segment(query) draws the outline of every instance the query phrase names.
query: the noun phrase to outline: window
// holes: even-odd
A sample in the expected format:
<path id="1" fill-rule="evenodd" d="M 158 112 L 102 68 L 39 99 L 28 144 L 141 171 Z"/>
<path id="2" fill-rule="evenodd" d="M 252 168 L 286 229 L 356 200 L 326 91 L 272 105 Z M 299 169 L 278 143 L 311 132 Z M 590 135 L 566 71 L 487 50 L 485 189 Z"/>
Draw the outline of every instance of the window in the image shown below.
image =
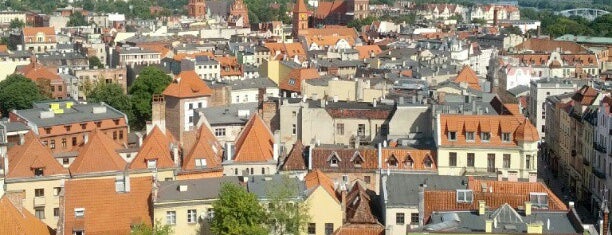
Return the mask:
<path id="1" fill-rule="evenodd" d="M 365 136 L 365 124 L 358 124 L 357 135 L 360 136 Z"/>
<path id="2" fill-rule="evenodd" d="M 189 103 L 189 109 L 188 107 L 189 110 L 193 109 L 193 104 L 191 103 Z"/>
<path id="3" fill-rule="evenodd" d="M 419 213 L 411 213 L 411 223 L 412 225 L 416 225 L 419 224 Z"/>
<path id="4" fill-rule="evenodd" d="M 197 211 L 195 209 L 191 209 L 187 211 L 187 223 L 196 223 L 197 221 Z"/>
<path id="5" fill-rule="evenodd" d="M 83 218 L 85 214 L 85 209 L 83 208 L 75 208 L 74 210 L 75 218 Z"/>
<path id="6" fill-rule="evenodd" d="M 405 224 L 405 214 L 403 213 L 396 213 L 396 223 L 397 225 L 401 225 Z"/>
<path id="7" fill-rule="evenodd" d="M 174 211 L 167 211 L 166 214 L 166 224 L 171 225 L 175 225 L 176 223 L 176 212 Z"/>
<path id="8" fill-rule="evenodd" d="M 87 128 L 87 123 L 83 123 L 82 122 L 81 127 L 83 130 Z"/>
<path id="9" fill-rule="evenodd" d="M 547 193 L 530 193 L 530 201 L 532 204 L 532 206 L 540 208 L 547 208 L 548 206 L 548 204 Z"/>
<path id="10" fill-rule="evenodd" d="M 205 168 L 207 165 L 206 159 L 195 159 L 195 164 L 196 168 Z"/>
<path id="11" fill-rule="evenodd" d="M 65 128 L 67 132 L 70 132 L 71 128 L 71 126 L 70 125 L 66 125 Z"/>
<path id="12" fill-rule="evenodd" d="M 308 234 L 311 235 L 315 234 L 316 232 L 316 224 L 314 223 L 309 223 L 308 226 Z"/>
<path id="13" fill-rule="evenodd" d="M 66 148 L 67 144 L 67 142 L 66 138 L 62 138 L 62 147 L 65 148 Z"/>
<path id="14" fill-rule="evenodd" d="M 371 177 L 369 176 L 364 176 L 364 182 L 369 184 L 371 181 Z"/>
<path id="15" fill-rule="evenodd" d="M 101 121 L 98 121 L 96 122 L 95 123 L 98 128 L 102 127 L 101 126 Z"/>
<path id="16" fill-rule="evenodd" d="M 72 146 L 76 146 L 77 144 L 77 137 L 72 137 Z"/>
<path id="17" fill-rule="evenodd" d="M 531 160 L 532 156 L 530 155 L 526 155 L 526 168 L 529 169 L 533 169 L 532 166 L 532 158 Z"/>
<path id="18" fill-rule="evenodd" d="M 451 141 L 456 141 L 456 132 L 452 131 L 453 132 L 449 132 L 448 135 L 448 140 Z"/>
<path id="19" fill-rule="evenodd" d="M 43 176 L 44 174 L 43 168 L 35 168 L 34 171 L 34 175 L 37 176 Z"/>
<path id="20" fill-rule="evenodd" d="M 470 167 L 474 167 L 475 163 L 475 153 L 467 153 L 467 166 Z"/>
<path id="21" fill-rule="evenodd" d="M 411 169 L 412 168 L 414 168 L 414 161 L 410 155 L 408 155 L 406 159 L 404 164 L 406 165 L 404 166 Z"/>
<path id="22" fill-rule="evenodd" d="M 489 153 L 487 156 L 487 172 L 491 173 L 495 172 L 495 154 Z"/>
<path id="23" fill-rule="evenodd" d="M 116 140 L 117 138 L 117 132 L 115 131 L 113 131 L 113 140 Z"/>
<path id="24" fill-rule="evenodd" d="M 35 189 L 35 197 L 44 197 L 44 189 L 40 188 L 39 189 Z"/>
<path id="25" fill-rule="evenodd" d="M 48 141 L 45 140 L 41 143 L 45 146 L 48 146 Z"/>
<path id="26" fill-rule="evenodd" d="M 449 155 L 449 166 L 457 166 L 457 153 L 455 152 L 450 152 Z"/>
<path id="27" fill-rule="evenodd" d="M 295 79 L 294 80 L 293 78 L 289 79 L 289 83 L 288 81 L 289 85 L 293 85 L 291 86 L 295 85 L 295 81 L 296 83 Z"/>
<path id="28" fill-rule="evenodd" d="M 55 149 L 55 140 L 50 140 L 50 147 L 51 149 Z"/>
<path id="29" fill-rule="evenodd" d="M 58 196 L 60 195 L 62 191 L 62 187 L 54 187 L 53 190 L 54 188 L 53 194 L 54 196 Z"/>
<path id="30" fill-rule="evenodd" d="M 122 140 L 123 138 L 123 130 L 120 130 L 119 133 L 119 139 Z"/>
<path id="31" fill-rule="evenodd" d="M 57 218 L 58 217 L 59 217 L 60 212 L 59 208 L 54 208 L 53 211 L 53 216 Z"/>
<path id="32" fill-rule="evenodd" d="M 45 208 L 43 207 L 36 207 L 35 210 L 35 216 L 39 219 L 45 219 Z"/>
<path id="33" fill-rule="evenodd" d="M 147 166 L 150 170 L 151 169 L 157 168 L 157 160 L 153 159 L 151 160 L 147 160 Z"/>
<path id="34" fill-rule="evenodd" d="M 292 135 L 296 135 L 297 133 L 297 125 L 296 124 L 292 124 Z"/>
<path id="35" fill-rule="evenodd" d="M 334 224 L 332 223 L 325 223 L 325 235 L 329 235 L 333 234 L 334 228 Z"/>
<path id="36" fill-rule="evenodd" d="M 471 190 L 462 190 L 460 189 L 456 191 L 457 201 L 459 203 L 471 203 L 473 200 L 473 191 Z"/>
<path id="37" fill-rule="evenodd" d="M 512 155 L 508 154 L 504 154 L 503 157 L 503 167 L 506 168 L 510 168 L 511 164 L 510 157 Z"/>
<path id="38" fill-rule="evenodd" d="M 511 140 L 511 138 L 510 133 L 502 133 L 502 141 L 505 142 L 510 142 Z"/>
<path id="39" fill-rule="evenodd" d="M 63 158 L 62 161 L 63 166 L 64 165 L 68 165 L 69 163 L 69 158 Z"/>
<path id="40" fill-rule="evenodd" d="M 474 141 L 474 132 L 466 132 L 466 141 Z"/>
<path id="41" fill-rule="evenodd" d="M 484 132 L 482 133 L 481 134 L 481 138 L 482 142 L 489 142 L 490 140 L 490 132 Z"/>
<path id="42" fill-rule="evenodd" d="M 215 136 L 218 137 L 222 137 L 226 136 L 226 129 L 224 128 L 215 128 Z"/>
<path id="43" fill-rule="evenodd" d="M 336 126 L 336 131 L 337 135 L 344 135 L 344 124 L 342 123 L 337 123 Z"/>
<path id="44" fill-rule="evenodd" d="M 427 155 L 425 160 L 424 161 L 424 166 L 427 168 L 432 168 L 432 165 L 433 163 L 429 155 Z"/>
<path id="45" fill-rule="evenodd" d="M 214 209 L 212 208 L 208 208 L 207 211 L 207 217 L 210 221 L 214 216 Z"/>
<path id="46" fill-rule="evenodd" d="M 330 166 L 335 167 L 339 166 L 338 165 L 339 160 L 336 156 L 332 156 L 330 160 Z"/>

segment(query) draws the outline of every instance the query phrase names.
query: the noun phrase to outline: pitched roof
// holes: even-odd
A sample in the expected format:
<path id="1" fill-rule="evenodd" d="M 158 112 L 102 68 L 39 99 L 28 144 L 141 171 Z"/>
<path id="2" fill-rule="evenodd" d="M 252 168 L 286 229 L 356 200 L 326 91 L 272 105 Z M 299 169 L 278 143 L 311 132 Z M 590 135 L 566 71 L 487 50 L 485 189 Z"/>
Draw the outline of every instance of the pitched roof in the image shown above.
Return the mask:
<path id="1" fill-rule="evenodd" d="M 336 194 L 333 181 L 328 176 L 318 169 L 309 172 L 304 178 L 307 190 L 312 191 L 317 187 L 321 187 L 331 196 L 338 202 L 340 202 Z"/>
<path id="2" fill-rule="evenodd" d="M 330 16 L 331 15 L 344 15 L 347 11 L 347 5 L 346 1 L 342 0 L 335 0 L 333 1 L 323 1 L 319 2 L 318 6 L 314 14 L 315 17 L 320 19 L 324 19 Z"/>
<path id="3" fill-rule="evenodd" d="M 436 152 L 434 150 L 426 149 L 400 148 L 382 148 L 382 169 L 408 170 L 412 170 L 416 171 L 421 170 L 425 170 L 429 171 L 437 169 L 435 156 Z M 426 167 L 426 161 L 430 161 L 432 167 Z M 391 163 L 394 159 L 397 163 L 395 168 Z"/>
<path id="4" fill-rule="evenodd" d="M 49 35 L 55 35 L 55 31 L 54 27 L 25 27 L 24 26 L 23 31 L 24 36 L 29 37 L 35 37 L 38 32 L 41 32 L 48 36 Z"/>
<path id="5" fill-rule="evenodd" d="M 33 81 L 37 81 L 38 79 L 61 80 L 61 77 L 50 69 L 39 63 L 38 63 L 36 59 L 34 59 L 31 63 L 22 67 L 18 67 L 17 72 L 22 74 L 27 78 L 28 78 Z"/>
<path id="6" fill-rule="evenodd" d="M 213 91 L 199 78 L 199 76 L 192 70 L 181 72 L 167 88 L 163 91 L 163 95 L 181 98 L 190 98 L 194 97 L 211 96 Z"/>
<path id="7" fill-rule="evenodd" d="M 578 44 L 574 42 L 568 41 L 557 41 L 549 39 L 534 38 L 530 38 L 515 47 L 516 49 L 521 50 L 532 50 L 536 52 L 551 52 L 555 51 L 560 48 L 563 52 L 568 51 L 571 53 L 583 53 L 588 51 L 585 48 Z"/>
<path id="8" fill-rule="evenodd" d="M 371 58 L 373 54 L 375 56 L 382 52 L 382 49 L 377 45 L 364 45 L 360 46 L 356 46 L 355 49 L 358 51 L 359 55 L 359 59 L 362 59 Z"/>
<path id="9" fill-rule="evenodd" d="M 0 198 L 0 221 L 0 230 L 2 234 L 11 235 L 18 235 L 37 234 L 42 235 L 51 234 L 55 234 L 46 224 L 33 215 L 27 210 L 21 206 L 19 206 L 20 209 L 11 202 L 8 194 Z"/>
<path id="10" fill-rule="evenodd" d="M 38 138 L 34 135 L 32 131 L 29 131 L 25 136 L 25 141 L 23 145 L 16 145 L 9 149 L 7 155 L 9 162 L 9 170 L 6 176 L 8 178 L 35 177 L 33 168 L 43 168 L 43 176 L 48 176 L 62 174 L 68 174 L 68 170 L 63 167 L 59 163 L 54 157 L 50 149 L 42 145 Z"/>
<path id="11" fill-rule="evenodd" d="M 596 105 L 594 103 L 594 102 L 599 94 L 597 90 L 590 86 L 585 85 L 572 96 L 572 100 L 573 100 L 579 103 L 584 106 Z"/>
<path id="12" fill-rule="evenodd" d="M 152 211 L 150 199 L 152 188 L 152 177 L 147 177 L 134 177 L 130 178 L 130 188 L 129 192 L 116 192 L 115 183 L 115 178 L 92 179 L 70 180 L 66 181 L 65 186 L 65 220 L 64 225 L 65 231 L 71 232 L 80 229 L 85 230 L 87 234 L 99 235 L 104 234 L 130 234 L 131 226 L 141 223 L 148 225 L 152 225 Z M 75 208 L 84 208 L 84 214 L 83 218 L 75 218 Z"/>
<path id="13" fill-rule="evenodd" d="M 355 39 L 356 41 L 359 36 L 355 28 L 351 28 L 344 26 L 338 26 L 326 25 L 325 27 L 321 28 L 312 28 L 308 29 L 308 35 L 322 35 L 320 36 L 330 35 L 349 36 Z M 319 2 L 319 4 L 323 3 L 324 2 Z M 320 9 L 321 5 L 319 5 Z"/>
<path id="14" fill-rule="evenodd" d="M 314 42 L 317 46 L 322 47 L 332 47 L 336 45 L 340 40 L 345 40 L 351 47 L 355 44 L 355 40 L 353 37 L 341 35 L 306 35 L 305 37 L 307 45 L 311 46 Z"/>
<path id="15" fill-rule="evenodd" d="M 522 140 L 529 141 L 532 139 L 539 139 L 537 129 L 527 120 L 523 117 L 515 115 L 473 115 L 451 114 L 441 114 L 440 126 L 441 134 L 441 146 L 459 146 L 468 147 L 473 146 L 508 147 L 516 146 L 518 141 Z M 490 132 L 490 140 L 487 142 L 481 141 L 481 132 Z M 465 132 L 474 132 L 474 141 L 466 141 Z M 502 133 L 511 133 L 510 141 L 502 141 Z M 449 140 L 449 132 L 455 132 L 456 140 Z M 520 126 L 522 130 L 518 130 Z"/>
<path id="16" fill-rule="evenodd" d="M 356 183 L 348 194 L 346 198 L 346 219 L 348 223 L 361 224 L 379 224 L 379 222 L 372 212 L 372 208 L 370 207 L 371 199 L 366 190 L 360 183 Z"/>
<path id="17" fill-rule="evenodd" d="M 196 144 L 193 147 L 184 159 L 182 169 L 186 170 L 213 169 L 221 166 L 222 156 L 222 147 L 210 129 L 207 125 L 202 125 L 200 129 Z M 196 159 L 206 159 L 206 166 L 203 168 L 196 168 Z"/>
<path id="18" fill-rule="evenodd" d="M 471 68 L 471 67 L 467 65 L 462 68 L 462 69 L 454 80 L 455 83 L 467 83 L 470 88 L 480 91 L 483 89 L 480 87 L 478 78 L 475 72 Z"/>
<path id="19" fill-rule="evenodd" d="M 293 12 L 295 13 L 299 13 L 308 12 L 308 9 L 305 3 L 304 4 L 304 0 L 296 0 L 297 4 L 294 5 Z"/>
<path id="20" fill-rule="evenodd" d="M 301 92 L 301 84 L 303 80 L 315 79 L 320 77 L 317 70 L 313 68 L 297 68 L 299 69 L 294 69 L 285 77 L 281 78 L 279 86 L 280 89 L 285 90 L 297 92 Z"/>
<path id="21" fill-rule="evenodd" d="M 78 150 L 79 154 L 69 168 L 71 174 L 77 174 L 112 171 L 121 171 L 125 169 L 126 163 L 116 151 L 117 149 L 121 149 L 121 146 L 115 142 L 101 131 L 95 129 L 89 133 L 88 142 Z"/>
<path id="22" fill-rule="evenodd" d="M 537 130 L 536 129 L 526 117 L 525 120 L 519 125 L 514 133 L 515 138 L 520 141 L 534 142 L 539 140 L 539 135 Z"/>
<path id="23" fill-rule="evenodd" d="M 290 58 L 297 56 L 299 60 L 304 60 L 306 57 L 306 52 L 303 47 L 302 44 L 295 42 L 297 43 L 265 43 L 264 46 L 270 50 L 270 55 L 272 56 L 276 56 L 277 54 L 281 55 L 285 55 Z"/>
<path id="24" fill-rule="evenodd" d="M 339 147 L 333 147 L 329 148 L 321 147 L 317 147 L 312 150 L 312 165 L 313 169 L 318 169 L 327 172 L 338 172 L 336 171 L 345 172 L 349 172 L 370 171 L 378 169 L 378 158 L 376 149 L 371 148 L 365 149 L 351 149 Z M 332 166 L 331 162 L 334 158 L 338 163 Z"/>
<path id="25" fill-rule="evenodd" d="M 350 224 L 345 224 L 333 233 L 335 235 L 381 235 L 385 234 L 385 230 L 383 225 L 377 224 L 352 224 L 348 223 Z"/>
<path id="26" fill-rule="evenodd" d="M 254 114 L 247 123 L 236 141 L 236 152 L 233 159 L 236 162 L 266 162 L 274 160 L 273 157 L 273 146 L 274 142 L 272 134 L 262 119 L 258 114 Z"/>
<path id="27" fill-rule="evenodd" d="M 171 150 L 170 148 L 173 141 L 165 134 L 160 130 L 156 125 L 146 137 L 136 157 L 132 160 L 130 164 L 129 169 L 147 169 L 147 160 L 157 160 L 157 168 L 171 168 L 175 166 L 174 161 L 171 155 Z"/>
<path id="28" fill-rule="evenodd" d="M 287 156 L 281 168 L 283 170 L 291 171 L 292 170 L 306 170 L 307 168 L 306 164 L 307 164 L 305 159 L 304 156 L 304 150 L 305 148 L 301 141 L 302 140 L 298 140 L 293 146 L 291 150 Z"/>

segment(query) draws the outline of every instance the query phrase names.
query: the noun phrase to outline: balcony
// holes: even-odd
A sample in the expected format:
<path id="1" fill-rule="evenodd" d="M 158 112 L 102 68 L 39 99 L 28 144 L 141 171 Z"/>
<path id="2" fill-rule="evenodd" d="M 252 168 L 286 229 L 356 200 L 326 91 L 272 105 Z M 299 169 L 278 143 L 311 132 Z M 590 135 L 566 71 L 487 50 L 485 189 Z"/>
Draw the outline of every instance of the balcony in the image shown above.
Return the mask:
<path id="1" fill-rule="evenodd" d="M 605 180 L 606 178 L 606 177 L 605 173 L 598 169 L 599 168 L 593 167 L 592 168 L 592 173 L 597 177 L 600 179 Z"/>
<path id="2" fill-rule="evenodd" d="M 350 144 L 354 146 L 357 142 L 361 145 L 366 145 L 370 144 L 372 140 L 371 136 L 362 134 L 355 134 L 357 135 L 352 135 L 350 139 Z"/>
<path id="3" fill-rule="evenodd" d="M 603 146 L 596 142 L 593 142 L 593 148 L 597 151 L 601 153 L 607 153 L 605 146 Z"/>
<path id="4" fill-rule="evenodd" d="M 46 202 L 45 197 L 34 197 L 34 207 L 43 206 L 45 206 Z"/>

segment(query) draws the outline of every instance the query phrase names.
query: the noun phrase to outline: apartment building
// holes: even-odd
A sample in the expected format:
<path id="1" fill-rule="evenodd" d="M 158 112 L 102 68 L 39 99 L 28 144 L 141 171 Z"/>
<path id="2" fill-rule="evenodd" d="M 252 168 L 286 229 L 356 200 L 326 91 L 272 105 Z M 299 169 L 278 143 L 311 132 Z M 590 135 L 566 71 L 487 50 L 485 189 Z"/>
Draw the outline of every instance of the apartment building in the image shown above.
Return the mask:
<path id="1" fill-rule="evenodd" d="M 221 67 L 219 62 L 210 57 L 206 56 L 195 56 L 194 69 L 200 78 L 204 80 L 211 80 L 215 81 L 221 79 Z"/>
<path id="2" fill-rule="evenodd" d="M 40 86 L 45 87 L 44 89 L 47 90 L 49 98 L 56 99 L 62 99 L 67 97 L 67 88 L 66 84 L 63 79 L 59 76 L 57 71 L 43 65 L 34 57 L 32 57 L 30 64 L 23 66 L 17 67 L 15 72 L 22 75 L 36 83 Z"/>
<path id="3" fill-rule="evenodd" d="M 553 96 L 573 92 L 578 89 L 577 81 L 574 81 L 556 78 L 544 78 L 539 80 L 534 80 L 530 82 L 530 96 L 527 115 L 532 124 L 536 127 L 541 138 L 545 138 L 546 122 L 547 112 L 545 105 L 546 97 Z"/>
<path id="4" fill-rule="evenodd" d="M 111 53 L 113 57 L 111 66 L 115 67 L 118 66 L 125 66 L 144 65 L 159 64 L 161 59 L 161 55 L 159 52 L 145 49 L 136 47 L 122 47 L 124 48 L 119 48 L 113 53 Z"/>
<path id="5" fill-rule="evenodd" d="M 24 50 L 27 50 L 33 53 L 44 53 L 48 51 L 52 51 L 56 49 L 57 43 L 56 35 L 54 27 L 25 27 L 22 31 L 21 37 Z"/>
<path id="6" fill-rule="evenodd" d="M 104 83 L 109 84 L 111 83 L 120 85 L 123 89 L 124 93 L 127 93 L 127 69 L 124 67 L 119 67 L 115 68 L 104 68 L 82 69 L 76 69 L 69 72 L 78 79 L 79 97 L 85 97 L 85 94 L 93 90 L 98 83 Z"/>

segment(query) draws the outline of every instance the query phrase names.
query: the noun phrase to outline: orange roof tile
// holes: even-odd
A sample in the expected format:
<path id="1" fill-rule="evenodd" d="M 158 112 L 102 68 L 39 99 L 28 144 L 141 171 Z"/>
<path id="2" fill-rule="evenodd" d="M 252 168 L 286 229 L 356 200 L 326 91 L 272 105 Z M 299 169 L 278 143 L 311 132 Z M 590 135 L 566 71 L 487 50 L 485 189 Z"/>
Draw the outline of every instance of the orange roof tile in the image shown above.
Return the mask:
<path id="1" fill-rule="evenodd" d="M 55 35 L 55 31 L 54 27 L 25 27 L 24 26 L 23 31 L 24 36 L 29 37 L 35 37 L 38 32 L 41 32 L 45 34 L 46 35 Z"/>
<path id="2" fill-rule="evenodd" d="M 235 162 L 266 162 L 274 160 L 273 157 L 273 146 L 274 142 L 272 133 L 258 114 L 254 114 L 247 123 L 236 141 L 236 152 L 233 158 Z"/>
<path id="3" fill-rule="evenodd" d="M 172 141 L 156 125 L 146 137 L 136 157 L 132 160 L 130 164 L 129 169 L 147 169 L 147 160 L 157 160 L 157 168 L 171 168 L 175 166 L 173 159 L 171 155 L 171 150 L 170 148 Z"/>
<path id="4" fill-rule="evenodd" d="M 9 170 L 6 177 L 9 178 L 34 177 L 34 168 L 43 168 L 43 176 L 46 176 L 62 174 L 68 174 L 68 171 L 54 158 L 50 149 L 42 145 L 38 138 L 30 131 L 24 136 L 25 140 L 24 145 L 17 145 L 10 148 L 7 154 L 9 162 Z"/>
<path id="5" fill-rule="evenodd" d="M 309 172 L 304 178 L 306 189 L 312 191 L 317 187 L 321 187 L 332 196 L 338 203 L 339 201 L 334 189 L 334 184 L 332 180 L 328 176 L 318 169 Z"/>
<path id="6" fill-rule="evenodd" d="M 82 227 L 88 235 L 117 234 L 130 234 L 131 226 L 136 224 L 143 223 L 150 226 L 152 222 L 151 214 L 152 210 L 150 201 L 152 186 L 152 177 L 134 177 L 130 178 L 130 188 L 129 192 L 116 192 L 115 185 L 115 178 L 70 180 L 66 181 L 65 186 L 65 215 L 64 230 L 70 232 Z M 84 214 L 83 218 L 76 218 L 74 212 L 75 208 L 84 208 Z"/>
<path id="7" fill-rule="evenodd" d="M 210 129 L 207 125 L 202 125 L 200 129 L 196 144 L 194 146 L 184 159 L 182 168 L 185 170 L 189 170 L 212 169 L 217 168 L 221 166 L 222 156 L 222 147 Z M 206 164 L 205 168 L 196 169 L 196 159 L 206 159 Z"/>
<path id="8" fill-rule="evenodd" d="M 163 58 L 167 56 L 171 50 L 170 49 L 168 44 L 160 42 L 156 42 L 154 43 L 140 43 L 135 46 L 137 46 L 144 49 L 153 51 L 161 53 L 160 54 L 161 58 Z"/>
<path id="9" fill-rule="evenodd" d="M 297 0 L 297 4 L 294 5 L 293 12 L 308 12 L 308 9 L 306 5 L 303 0 Z"/>
<path id="10" fill-rule="evenodd" d="M 517 141 L 531 141 L 539 139 L 537 129 L 527 120 L 524 117 L 516 115 L 472 115 L 450 114 L 442 114 L 440 122 L 441 132 L 441 146 L 465 146 L 463 147 L 478 146 L 511 147 L 517 145 Z M 478 122 L 478 129 L 474 134 L 474 141 L 466 141 L 465 133 L 468 131 L 466 127 L 475 125 Z M 481 141 L 481 132 L 490 132 L 490 140 L 486 142 Z M 502 133 L 511 133 L 511 140 L 507 142 L 502 141 Z M 456 132 L 456 140 L 449 140 L 448 136 L 450 132 Z"/>
<path id="11" fill-rule="evenodd" d="M 0 231 L 5 235 L 30 235 L 28 234 L 46 235 L 55 234 L 55 232 L 49 228 L 46 224 L 33 215 L 27 210 L 20 205 L 21 210 L 8 199 L 9 195 L 4 195 L 0 200 Z"/>
<path id="12" fill-rule="evenodd" d="M 39 63 L 38 63 L 36 59 L 35 59 L 30 62 L 31 63 L 18 69 L 18 73 L 22 74 L 27 78 L 31 80 L 36 82 L 39 78 L 40 79 L 59 80 L 60 82 L 62 80 L 60 76 L 55 72 L 50 69 Z"/>
<path id="13" fill-rule="evenodd" d="M 539 135 L 537 130 L 526 117 L 525 120 L 517 127 L 515 132 L 514 133 L 515 138 L 520 141 L 524 141 L 533 142 L 540 140 Z"/>
<path id="14" fill-rule="evenodd" d="M 293 59 L 296 55 L 300 61 L 306 59 L 306 52 L 303 47 L 302 44 L 298 43 L 265 43 L 264 46 L 270 50 L 270 55 L 274 57 L 278 55 L 286 55 L 286 57 Z"/>
<path id="15" fill-rule="evenodd" d="M 225 55 L 227 56 L 218 56 L 214 58 L 219 62 L 219 63 L 221 67 L 221 71 L 220 75 L 223 77 L 228 76 L 242 76 L 243 74 L 243 68 L 241 64 L 238 61 L 236 57 Z"/>
<path id="16" fill-rule="evenodd" d="M 303 153 L 304 153 L 304 146 L 301 141 L 302 140 L 298 140 L 293 146 L 287 157 L 283 164 L 282 169 L 285 170 L 306 170 L 307 168 Z"/>
<path id="17" fill-rule="evenodd" d="M 4 53 L 8 52 L 8 46 L 6 45 L 0 45 L 0 52 L 4 52 Z"/>
<path id="18" fill-rule="evenodd" d="M 581 89 L 576 92 L 572 97 L 573 100 L 579 103 L 584 106 L 587 106 L 594 105 L 594 102 L 599 94 L 597 90 L 590 86 L 584 85 Z"/>
<path id="19" fill-rule="evenodd" d="M 479 81 L 477 76 L 475 72 L 470 67 L 466 65 L 462 69 L 457 76 L 454 81 L 456 83 L 467 83 L 470 88 L 477 90 L 482 90 L 479 84 Z"/>
<path id="20" fill-rule="evenodd" d="M 199 56 L 203 56 L 214 57 L 214 55 L 212 52 L 208 51 L 198 51 L 200 52 L 190 53 L 179 53 L 175 55 L 174 55 L 173 59 L 177 61 L 180 61 L 187 58 L 195 59 L 195 57 Z"/>
<path id="21" fill-rule="evenodd" d="M 425 170 L 429 171 L 437 169 L 435 155 L 436 151 L 426 149 L 398 148 L 382 148 L 382 164 L 381 168 L 384 169 L 412 170 L 416 171 L 421 170 Z M 390 164 L 394 161 L 398 162 L 396 168 Z M 426 161 L 431 161 L 431 167 L 426 167 Z"/>
<path id="22" fill-rule="evenodd" d="M 370 58 L 374 55 L 375 56 L 382 52 L 382 49 L 377 45 L 365 45 L 361 46 L 356 46 L 355 48 L 359 53 L 359 59 L 363 59 Z"/>
<path id="23" fill-rule="evenodd" d="M 79 154 L 69 168 L 71 174 L 80 174 L 97 172 L 116 171 L 121 171 L 125 169 L 126 163 L 116 151 L 117 149 L 121 149 L 122 147 L 101 131 L 95 129 L 89 133 L 89 140 L 83 147 L 79 149 Z"/>
<path id="24" fill-rule="evenodd" d="M 515 47 L 516 49 L 521 50 L 532 50 L 536 52 L 551 52 L 556 51 L 559 47 L 563 51 L 568 51 L 572 53 L 579 53 L 588 52 L 585 48 L 578 44 L 574 42 L 568 41 L 557 41 L 549 39 L 534 38 L 530 38 Z"/>
<path id="25" fill-rule="evenodd" d="M 199 77 L 193 70 L 181 72 L 167 88 L 163 91 L 163 95 L 181 98 L 188 98 L 208 96 L 212 96 L 212 91 Z"/>
<path id="26" fill-rule="evenodd" d="M 305 38 L 308 46 L 312 45 L 314 42 L 317 46 L 322 47 L 332 47 L 336 45 L 340 40 L 345 40 L 350 46 L 354 46 L 355 42 L 353 37 L 348 36 L 334 35 L 306 35 Z"/>
<path id="27" fill-rule="evenodd" d="M 351 28 L 344 26 L 334 26 L 328 25 L 323 28 L 312 28 L 308 29 L 308 35 L 322 35 L 320 36 L 330 35 L 349 36 L 355 39 L 356 40 L 359 36 L 355 28 Z"/>
<path id="28" fill-rule="evenodd" d="M 301 92 L 301 85 L 303 80 L 319 78 L 320 76 L 315 68 L 299 68 L 291 71 L 287 76 L 280 79 L 279 89 L 297 92 Z"/>
<path id="29" fill-rule="evenodd" d="M 333 233 L 335 235 L 381 235 L 385 234 L 385 231 L 384 226 L 377 224 L 345 224 Z"/>

